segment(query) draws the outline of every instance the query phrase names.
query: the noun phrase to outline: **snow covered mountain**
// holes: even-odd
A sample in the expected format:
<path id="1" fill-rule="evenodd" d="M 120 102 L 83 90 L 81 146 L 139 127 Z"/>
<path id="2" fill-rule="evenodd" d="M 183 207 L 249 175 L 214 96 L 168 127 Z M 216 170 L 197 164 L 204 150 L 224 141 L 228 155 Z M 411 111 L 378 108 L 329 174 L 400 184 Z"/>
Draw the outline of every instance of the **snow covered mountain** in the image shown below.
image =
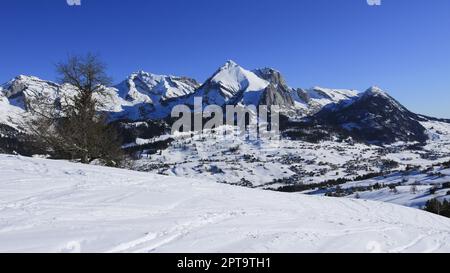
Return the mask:
<path id="1" fill-rule="evenodd" d="M 356 139 L 371 142 L 391 143 L 399 141 L 412 142 L 425 142 L 428 138 L 426 130 L 420 123 L 423 118 L 411 112 L 381 89 L 377 87 L 372 87 L 351 101 L 344 101 L 331 107 L 325 107 L 316 115 L 313 118 L 317 124 L 333 127 L 351 136 Z"/>
<path id="2" fill-rule="evenodd" d="M 21 75 L 0 86 L 0 101 L 10 106 L 8 107 L 17 107 L 16 111 L 27 111 L 27 105 L 32 102 L 33 98 L 37 95 L 41 94 L 45 94 L 49 99 L 54 101 L 64 95 L 69 95 L 75 93 L 74 87 L 67 84 L 63 84 L 61 85 L 54 82 L 40 79 L 36 77 Z M 102 106 L 98 111 L 109 111 L 107 112 L 121 111 L 121 107 L 124 103 L 118 96 L 117 90 L 109 87 L 106 93 L 109 93 L 104 96 L 97 96 L 97 99 L 101 101 Z"/>
<path id="3" fill-rule="evenodd" d="M 172 99 L 192 93 L 199 85 L 195 80 L 183 77 L 167 76 L 156 75 L 144 72 L 133 73 L 127 80 L 126 80 L 114 87 L 108 87 L 105 95 L 98 95 L 97 98 L 102 104 L 98 111 L 109 112 L 112 120 L 120 119 L 131 120 L 135 120 L 157 118 L 164 118 L 169 114 L 171 109 L 165 104 Z M 20 123 L 23 115 L 27 110 L 27 106 L 36 94 L 46 93 L 50 99 L 56 100 L 61 97 L 61 94 L 66 94 L 75 93 L 74 89 L 69 85 L 62 85 L 49 81 L 42 80 L 36 77 L 26 76 L 21 75 L 4 84 L 0 88 L 0 113 L 4 113 L 0 118 L 1 124 L 8 124 L 14 126 Z"/>
<path id="4" fill-rule="evenodd" d="M 194 92 L 200 85 L 193 79 L 185 77 L 181 77 L 151 74 L 143 71 L 134 73 L 126 80 L 116 86 L 119 92 L 119 96 L 129 101 L 139 100 L 154 104 L 160 104 L 167 100 L 190 94 Z"/>
<path id="5" fill-rule="evenodd" d="M 349 100 L 357 97 L 358 91 L 348 90 L 329 89 L 317 87 L 308 90 L 296 89 L 289 87 L 282 75 L 279 71 L 271 68 L 256 69 L 252 71 L 246 70 L 233 61 L 228 61 L 197 90 L 190 97 L 202 96 L 205 104 L 217 104 L 222 106 L 227 104 L 256 105 L 268 105 L 266 106 L 277 105 L 287 115 L 293 117 L 301 117 L 313 114 L 317 112 L 326 105 L 340 102 L 343 100 Z"/>
<path id="6" fill-rule="evenodd" d="M 40 93 L 44 92 L 56 94 L 60 88 L 58 84 L 48 81 L 42 80 L 36 77 L 21 75 L 0 86 L 0 101 L 8 104 L 12 107 L 17 107 L 23 110 L 26 110 L 26 105 L 33 93 Z"/>
<path id="7" fill-rule="evenodd" d="M 141 71 L 132 74 L 125 80 L 113 87 L 108 88 L 108 95 L 97 97 L 104 104 L 99 111 L 109 112 L 111 121 L 133 122 L 165 119 L 169 117 L 173 107 L 179 104 L 193 105 L 194 97 L 202 96 L 204 105 L 215 104 L 222 106 L 229 104 L 254 105 L 278 105 L 285 116 L 296 122 L 310 116 L 317 124 L 336 129 L 357 139 L 382 142 L 394 142 L 398 140 L 411 141 L 425 141 L 427 134 L 419 122 L 431 119 L 414 114 L 400 104 L 386 93 L 377 88 L 372 88 L 362 94 L 355 90 L 331 89 L 316 87 L 309 89 L 293 88 L 289 86 L 279 71 L 269 68 L 248 70 L 229 60 L 201 85 L 196 80 L 184 77 L 157 75 Z M 0 123 L 16 129 L 27 110 L 26 106 L 33 94 L 45 92 L 56 100 L 61 94 L 74 91 L 69 85 L 61 85 L 34 77 L 19 76 L 0 87 Z"/>
<path id="8" fill-rule="evenodd" d="M 131 74 L 128 78 L 117 85 L 108 89 L 109 96 L 99 98 L 105 106 L 100 110 L 110 112 L 112 120 L 131 120 L 161 119 L 169 116 L 172 108 L 178 104 L 193 105 L 193 98 L 201 96 L 205 105 L 216 104 L 222 106 L 228 104 L 257 105 L 278 105 L 284 113 L 292 117 L 301 117 L 316 113 L 324 106 L 357 97 L 357 91 L 328 89 L 317 87 L 307 90 L 290 88 L 279 71 L 270 68 L 258 69 L 252 71 L 244 69 L 233 61 L 228 61 L 201 85 L 193 78 L 152 74 L 142 71 Z M 10 114 L 12 119 L 20 119 L 17 114 L 27 110 L 26 105 L 34 93 L 46 92 L 56 99 L 61 92 L 70 92 L 72 88 L 67 85 L 61 85 L 30 76 L 19 76 L 0 87 L 0 111 Z M 3 114 L 0 122 L 5 123 L 7 118 Z"/>
<path id="9" fill-rule="evenodd" d="M 338 104 L 343 102 L 350 103 L 358 97 L 359 92 L 355 90 L 339 89 L 332 89 L 320 87 L 314 87 L 310 89 L 294 89 L 291 91 L 291 95 L 295 103 L 295 108 L 298 110 L 303 110 L 298 117 L 310 116 L 316 114 L 326 106 L 331 105 Z"/>
<path id="10" fill-rule="evenodd" d="M 450 252 L 450 220 L 422 211 L 382 202 L 320 197 L 243 188 L 194 179 L 184 179 L 153 174 L 49 160 L 0 155 L 0 242 L 0 252 L 139 252 L 143 253 L 198 252 L 270 252 Z"/>
<path id="11" fill-rule="evenodd" d="M 203 100 L 206 105 L 213 104 L 221 106 L 228 104 L 259 105 L 263 91 L 270 84 L 266 80 L 259 78 L 256 74 L 241 67 L 233 61 L 228 61 L 213 74 L 191 97 L 203 97 Z"/>

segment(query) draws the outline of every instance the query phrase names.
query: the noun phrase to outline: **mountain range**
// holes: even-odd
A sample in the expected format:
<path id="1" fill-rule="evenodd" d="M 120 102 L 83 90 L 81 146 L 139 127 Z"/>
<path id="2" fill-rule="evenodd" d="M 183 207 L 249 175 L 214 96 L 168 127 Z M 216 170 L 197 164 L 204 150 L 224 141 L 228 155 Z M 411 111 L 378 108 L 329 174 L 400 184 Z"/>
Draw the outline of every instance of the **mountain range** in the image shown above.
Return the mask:
<path id="1" fill-rule="evenodd" d="M 201 96 L 205 105 L 215 104 L 221 106 L 230 104 L 251 105 L 278 105 L 284 116 L 289 119 L 289 129 L 327 130 L 343 137 L 351 137 L 362 141 L 388 143 L 399 141 L 424 141 L 428 138 L 425 128 L 419 123 L 430 118 L 412 113 L 386 92 L 377 87 L 372 87 L 363 93 L 355 90 L 333 89 L 314 87 L 309 89 L 295 88 L 289 86 L 279 71 L 269 68 L 247 70 L 232 61 L 228 61 L 202 83 L 192 78 L 186 77 L 153 74 L 142 71 L 134 73 L 117 85 L 108 87 L 108 94 L 97 98 L 103 102 L 100 110 L 109 113 L 110 121 L 123 121 L 129 123 L 153 120 L 162 120 L 168 118 L 174 106 L 180 104 L 192 105 L 195 97 Z M 0 86 L 0 124 L 4 135 L 7 127 L 19 130 L 20 121 L 27 110 L 27 102 L 37 92 L 46 92 L 56 99 L 61 93 L 73 91 L 71 86 L 66 84 L 62 85 L 30 76 L 21 75 Z"/>

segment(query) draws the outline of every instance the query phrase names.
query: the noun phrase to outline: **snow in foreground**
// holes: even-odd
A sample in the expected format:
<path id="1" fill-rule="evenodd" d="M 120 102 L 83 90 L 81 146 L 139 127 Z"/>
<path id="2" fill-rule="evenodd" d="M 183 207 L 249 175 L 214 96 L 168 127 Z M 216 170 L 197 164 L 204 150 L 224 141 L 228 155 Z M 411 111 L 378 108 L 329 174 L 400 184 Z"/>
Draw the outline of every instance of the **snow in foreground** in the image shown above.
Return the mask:
<path id="1" fill-rule="evenodd" d="M 337 199 L 257 190 L 196 180 L 160 176 L 152 174 L 39 159 L 0 155 L 0 252 L 7 252 L 231 252 L 368 252 L 375 251 L 398 252 L 450 252 L 450 220 L 421 211 L 386 203 L 346 199 Z"/>

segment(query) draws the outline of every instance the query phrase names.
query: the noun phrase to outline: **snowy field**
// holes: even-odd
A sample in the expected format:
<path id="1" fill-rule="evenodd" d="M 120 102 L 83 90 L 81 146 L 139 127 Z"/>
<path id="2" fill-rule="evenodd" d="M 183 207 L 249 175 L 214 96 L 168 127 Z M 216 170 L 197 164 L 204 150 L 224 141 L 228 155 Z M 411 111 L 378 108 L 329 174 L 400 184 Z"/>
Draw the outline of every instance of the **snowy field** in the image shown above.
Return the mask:
<path id="1" fill-rule="evenodd" d="M 4 155 L 0 155 L 0 252 L 243 252 L 450 252 L 450 220 L 418 210 L 387 203 L 339 198 L 331 198 L 274 192 L 195 180 L 64 162 Z"/>

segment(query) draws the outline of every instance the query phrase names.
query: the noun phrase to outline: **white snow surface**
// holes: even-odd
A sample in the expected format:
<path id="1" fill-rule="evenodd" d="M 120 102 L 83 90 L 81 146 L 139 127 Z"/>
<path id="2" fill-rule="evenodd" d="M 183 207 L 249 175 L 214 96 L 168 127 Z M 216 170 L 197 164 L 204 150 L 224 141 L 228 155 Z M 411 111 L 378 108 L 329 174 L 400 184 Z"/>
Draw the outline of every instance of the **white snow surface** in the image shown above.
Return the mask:
<path id="1" fill-rule="evenodd" d="M 0 94 L 0 124 L 4 124 L 10 126 L 14 128 L 17 128 L 17 123 L 25 113 L 21 108 L 10 105 L 8 99 Z"/>
<path id="2" fill-rule="evenodd" d="M 233 61 L 228 61 L 210 78 L 209 83 L 216 86 L 210 90 L 209 86 L 205 86 L 195 95 L 202 96 L 210 103 L 214 103 L 219 105 L 223 105 L 229 100 L 233 98 L 241 92 L 243 93 L 243 97 L 240 102 L 245 105 L 259 105 L 261 95 L 264 90 L 270 83 L 265 80 L 260 78 L 254 73 L 241 67 Z"/>
<path id="3" fill-rule="evenodd" d="M 243 90 L 250 92 L 259 91 L 267 87 L 269 83 L 262 79 L 252 72 L 244 69 L 232 61 L 228 61 L 219 71 L 212 79 L 213 82 L 220 84 L 227 89 L 236 92 Z"/>
<path id="4" fill-rule="evenodd" d="M 153 174 L 42 159 L 0 155 L 0 252 L 243 252 L 450 252 L 450 220 L 418 210 L 387 203 L 357 200 L 343 198 L 339 199 L 258 190 L 188 179 L 160 176 Z"/>

